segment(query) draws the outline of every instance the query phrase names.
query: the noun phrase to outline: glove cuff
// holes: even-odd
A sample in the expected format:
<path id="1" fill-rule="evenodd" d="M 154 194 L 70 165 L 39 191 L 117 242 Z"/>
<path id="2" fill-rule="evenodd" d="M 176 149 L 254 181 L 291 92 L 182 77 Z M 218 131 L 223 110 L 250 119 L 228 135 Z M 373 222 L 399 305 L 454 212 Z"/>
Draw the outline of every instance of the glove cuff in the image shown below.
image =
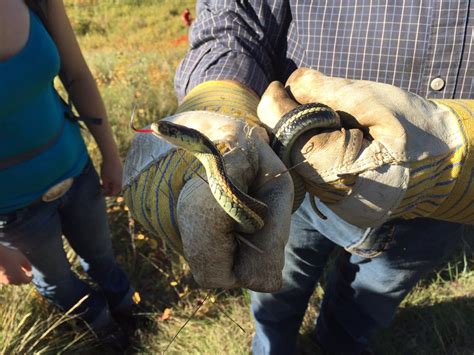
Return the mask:
<path id="1" fill-rule="evenodd" d="M 257 113 L 257 108 L 259 100 L 259 96 L 249 88 L 242 84 L 236 81 L 224 80 L 218 81 L 209 81 L 202 83 L 191 90 L 186 96 L 179 106 L 176 113 L 201 110 L 210 111 L 237 118 L 242 119 L 247 122 L 255 125 L 259 124 Z"/>
<path id="2" fill-rule="evenodd" d="M 457 131 L 456 138 L 449 142 L 451 148 L 443 154 L 415 162 L 410 165 L 410 176 L 407 190 L 402 202 L 392 216 L 407 218 L 425 217 L 460 223 L 474 223 L 474 205 L 472 204 L 474 189 L 472 184 L 474 163 L 474 154 L 473 150 L 474 142 L 474 100 L 438 100 L 433 102 L 438 106 L 438 110 L 444 114 L 445 119 L 450 121 Z"/>
<path id="3" fill-rule="evenodd" d="M 205 174 L 204 169 L 195 157 L 189 153 L 175 150 L 173 150 L 164 157 L 153 163 L 141 172 L 135 180 L 126 187 L 123 194 L 133 218 L 154 235 L 166 241 L 168 245 L 172 247 L 178 252 L 182 254 L 183 250 L 176 217 L 176 204 L 181 190 L 188 180 L 190 180 L 196 173 L 202 176 Z"/>
<path id="4" fill-rule="evenodd" d="M 459 166 L 459 173 L 452 177 L 455 181 L 453 188 L 447 199 L 443 203 L 430 217 L 440 219 L 469 224 L 474 224 L 474 206 L 472 203 L 474 196 L 474 100 L 433 100 L 439 105 L 443 105 L 448 108 L 456 116 L 458 125 L 463 135 L 463 146 L 459 148 L 459 154 L 455 154 L 452 158 L 457 157 L 456 161 L 452 161 L 453 167 Z"/>

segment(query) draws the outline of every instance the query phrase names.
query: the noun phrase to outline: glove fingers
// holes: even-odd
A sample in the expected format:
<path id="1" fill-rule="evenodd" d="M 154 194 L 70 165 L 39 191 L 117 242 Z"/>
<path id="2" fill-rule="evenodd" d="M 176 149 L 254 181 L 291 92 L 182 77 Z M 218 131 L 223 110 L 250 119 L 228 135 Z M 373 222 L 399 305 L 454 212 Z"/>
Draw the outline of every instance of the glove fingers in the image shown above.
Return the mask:
<path id="1" fill-rule="evenodd" d="M 212 288 L 228 288 L 237 287 L 237 280 L 233 271 L 234 257 L 237 246 L 232 234 L 234 223 L 216 202 L 207 184 L 199 178 L 192 178 L 184 187 L 178 200 L 177 211 L 178 223 L 182 241 L 184 257 L 188 262 L 194 278 L 201 287 Z"/>
<path id="2" fill-rule="evenodd" d="M 309 180 L 315 183 L 320 183 L 338 179 L 337 175 L 339 171 L 350 166 L 355 162 L 359 155 L 364 142 L 362 132 L 356 129 L 348 130 L 343 129 L 339 131 L 321 133 L 315 136 L 310 132 L 302 135 L 295 143 L 292 153 L 292 163 L 296 166 L 296 170 L 305 180 Z"/>
<path id="3" fill-rule="evenodd" d="M 344 106 L 344 102 L 340 99 L 341 91 L 346 91 L 354 84 L 350 80 L 339 78 L 327 77 L 318 71 L 305 68 L 301 68 L 296 70 L 291 74 L 286 83 L 286 86 L 297 101 L 302 104 L 317 102 L 323 103 L 331 107 L 336 110 L 341 110 Z M 348 100 L 349 96 L 342 96 L 344 100 Z M 350 96 L 350 100 L 355 99 Z"/>
<path id="4" fill-rule="evenodd" d="M 199 123 L 184 116 L 174 116 L 178 123 L 204 131 L 212 141 L 226 141 L 227 137 L 234 136 L 230 150 L 224 156 L 228 175 L 234 184 L 244 191 L 250 186 L 250 194 L 268 206 L 264 227 L 254 234 L 237 236 L 235 223 L 218 204 L 212 195 L 208 185 L 201 178 L 194 178 L 187 182 L 179 196 L 177 207 L 178 224 L 182 241 L 184 255 L 197 282 L 203 287 L 245 287 L 253 290 L 269 292 L 279 290 L 283 279 L 281 275 L 284 264 L 284 248 L 288 238 L 293 198 L 293 190 L 290 176 L 286 173 L 280 174 L 287 169 L 267 144 L 265 131 L 259 127 L 250 127 L 242 125 L 236 128 L 235 122 L 229 122 L 229 130 L 223 125 L 214 129 L 211 123 L 205 122 L 209 127 L 196 127 Z"/>
<path id="5" fill-rule="evenodd" d="M 266 204 L 268 208 L 265 218 L 265 225 L 261 230 L 249 236 L 242 236 L 262 251 L 260 252 L 244 243 L 240 243 L 234 269 L 240 284 L 249 289 L 261 292 L 274 292 L 280 289 L 282 285 L 282 272 L 284 264 L 284 250 L 289 234 L 289 230 L 293 200 L 293 187 L 291 179 L 288 173 L 280 174 L 287 169 L 274 153 L 268 145 L 260 144 L 258 148 L 259 158 L 259 173 L 253 187 L 257 188 L 253 196 Z"/>
<path id="6" fill-rule="evenodd" d="M 224 288 L 243 287 L 262 292 L 271 292 L 280 289 L 282 280 L 281 275 L 284 264 L 284 248 L 288 238 L 293 194 L 291 178 L 286 173 L 276 178 L 285 168 L 283 164 L 258 134 L 250 135 L 256 151 L 259 169 L 255 178 L 256 173 L 245 158 L 243 151 L 237 148 L 224 156 L 229 175 L 233 182 L 244 190 L 249 181 L 253 181 L 254 190 L 251 194 L 268 206 L 264 228 L 251 235 L 236 235 L 234 222 L 217 203 L 212 194 L 207 183 L 200 178 L 194 178 L 187 182 L 180 194 L 177 206 L 177 214 L 184 255 L 189 264 L 195 280 L 203 287 L 219 287 Z"/>
<path id="7" fill-rule="evenodd" d="M 406 132 L 401 120 L 395 117 L 395 113 L 400 111 L 407 101 L 411 103 L 407 93 L 400 89 L 390 85 L 360 80 L 356 81 L 340 78 L 335 78 L 326 76 L 317 71 L 305 68 L 301 68 L 292 73 L 286 84 L 297 101 L 301 103 L 318 102 L 328 105 L 339 113 L 344 127 L 357 127 L 363 130 L 367 138 L 376 140 L 388 145 L 391 152 L 401 151 L 403 146 L 406 142 Z"/>
<path id="8" fill-rule="evenodd" d="M 392 106 L 392 101 L 396 101 L 397 96 L 405 96 L 405 93 L 401 90 L 392 86 L 379 83 L 375 84 L 368 81 L 355 81 L 347 79 L 326 76 L 317 71 L 305 68 L 295 70 L 287 80 L 286 85 L 296 100 L 302 104 L 314 102 L 319 102 L 329 106 L 341 114 L 341 119 L 349 123 L 344 126 L 364 126 L 372 131 L 374 138 L 378 134 L 372 130 L 388 129 L 394 129 L 401 125 L 393 116 L 393 112 L 387 106 Z M 373 102 L 386 102 L 388 105 L 377 105 Z M 378 97 L 383 94 L 382 100 Z"/>
<path id="9" fill-rule="evenodd" d="M 329 98 L 328 91 L 324 86 L 327 81 L 331 81 L 331 85 L 337 84 L 336 86 L 344 87 L 353 83 L 349 80 L 341 79 L 329 78 L 317 71 L 303 68 L 295 71 L 287 81 L 287 85 L 286 89 L 281 82 L 275 81 L 270 84 L 262 96 L 257 111 L 260 120 L 270 128 L 274 128 L 283 115 L 296 107 L 300 104 L 319 102 L 325 103 L 329 102 L 333 103 L 332 108 L 338 109 L 340 105 L 339 102 Z M 334 145 L 337 149 L 338 144 L 331 141 L 342 135 L 336 133 L 331 136 L 331 140 L 329 140 L 323 135 L 314 136 L 311 142 L 312 151 L 323 150 Z M 341 118 L 344 122 L 344 127 L 349 128 L 357 128 L 368 134 L 368 130 L 359 123 L 350 113 L 343 111 L 339 111 Z M 310 136 L 306 134 L 306 142 Z M 292 162 L 297 165 L 299 160 Z M 335 156 L 335 154 L 330 154 L 326 156 Z M 309 149 L 307 144 L 304 149 Z M 356 143 L 352 139 L 351 144 Z M 354 130 L 352 136 L 356 135 Z M 304 153 L 306 159 L 309 157 Z M 338 152 L 345 152 L 339 149 Z M 297 148 L 293 150 L 297 153 Z M 352 150 L 349 154 L 354 154 Z"/>
<path id="10" fill-rule="evenodd" d="M 272 129 L 274 128 L 282 116 L 297 106 L 299 104 L 291 98 L 289 94 L 285 89 L 282 83 L 274 80 L 267 88 L 262 96 L 262 97 L 257 108 L 257 113 L 260 121 Z"/>
<path id="11" fill-rule="evenodd" d="M 261 198 L 267 205 L 268 209 L 265 221 L 265 226 L 259 231 L 252 235 L 242 235 L 251 243 L 260 250 L 241 242 L 239 246 L 234 269 L 239 282 L 242 286 L 254 291 L 261 292 L 274 292 L 279 290 L 282 285 L 282 272 L 284 264 L 284 249 L 288 239 L 292 202 L 292 198 L 284 191 L 288 188 L 283 182 L 279 182 L 271 186 L 267 186 L 260 190 Z"/>

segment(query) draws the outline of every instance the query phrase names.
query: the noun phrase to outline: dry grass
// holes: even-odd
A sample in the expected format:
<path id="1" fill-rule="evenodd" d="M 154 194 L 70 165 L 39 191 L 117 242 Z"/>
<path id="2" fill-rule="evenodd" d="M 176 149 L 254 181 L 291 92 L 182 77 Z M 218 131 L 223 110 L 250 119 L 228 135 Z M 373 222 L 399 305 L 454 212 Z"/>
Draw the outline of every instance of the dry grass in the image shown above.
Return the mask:
<path id="1" fill-rule="evenodd" d="M 172 83 L 176 66 L 186 50 L 186 28 L 181 24 L 180 14 L 185 7 L 194 8 L 194 1 L 160 0 L 66 0 L 67 8 L 87 60 L 96 78 L 106 103 L 113 128 L 124 157 L 134 134 L 127 128 L 132 108 L 136 104 L 139 124 L 149 123 L 173 112 L 176 106 Z M 141 293 L 144 300 L 152 306 L 149 315 L 153 322 L 137 332 L 130 353 L 156 354 L 166 350 L 170 354 L 248 354 L 253 331 L 247 291 L 239 290 L 228 292 L 209 292 L 197 288 L 183 259 L 176 255 L 137 226 L 130 228 L 127 211 L 122 198 L 109 200 L 109 212 L 117 258 Z M 402 305 L 392 327 L 379 333 L 372 346 L 381 354 L 472 354 L 474 350 L 472 331 L 474 327 L 474 267 L 473 234 L 471 230 L 468 241 L 447 267 L 434 273 L 414 290 Z M 95 353 L 108 351 L 99 348 L 94 335 L 81 322 L 56 312 L 35 294 L 31 286 L 19 287 L 0 287 L 0 354 L 27 353 Z M 309 337 L 323 291 L 319 287 L 314 295 L 302 328 L 303 353 L 314 354 L 316 350 Z M 97 148 L 91 142 L 89 147 L 93 157 L 97 158 Z M 171 340 L 188 320 L 187 324 L 170 346 Z"/>

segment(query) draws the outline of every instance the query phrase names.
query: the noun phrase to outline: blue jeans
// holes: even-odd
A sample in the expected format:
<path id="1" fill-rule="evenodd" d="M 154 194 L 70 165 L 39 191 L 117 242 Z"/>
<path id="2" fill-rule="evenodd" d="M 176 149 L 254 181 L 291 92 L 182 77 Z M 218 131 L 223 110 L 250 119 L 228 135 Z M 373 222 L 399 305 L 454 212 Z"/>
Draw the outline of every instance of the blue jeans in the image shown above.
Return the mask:
<path id="1" fill-rule="evenodd" d="M 40 202 L 9 214 L 4 219 L 9 221 L 0 226 L 0 245 L 20 250 L 29 259 L 33 268 L 33 282 L 39 292 L 50 301 L 64 311 L 68 310 L 86 295 L 89 297 L 74 311 L 96 328 L 106 325 L 110 320 L 109 310 L 119 307 L 123 307 L 125 302 L 132 303 L 132 289 L 126 275 L 117 265 L 112 250 L 105 203 L 101 190 L 98 176 L 90 160 L 80 175 L 76 177 L 72 186 L 64 196 L 52 202 Z M 64 250 L 62 238 L 63 234 L 79 257 L 82 267 L 99 287 L 99 291 L 78 278 L 72 271 Z"/>
<path id="2" fill-rule="evenodd" d="M 339 354 L 356 354 L 362 352 L 367 346 L 369 338 L 376 328 L 388 326 L 394 316 L 396 309 L 402 300 L 421 278 L 445 260 L 461 238 L 463 225 L 427 219 L 403 220 L 392 221 L 375 230 L 360 230 L 343 222 L 327 210 L 328 222 L 318 220 L 306 199 L 299 210 L 293 215 L 289 241 L 285 250 L 284 285 L 281 291 L 272 294 L 252 292 L 252 310 L 256 325 L 256 333 L 252 345 L 254 354 L 291 354 L 295 352 L 299 330 L 310 297 L 321 275 L 330 254 L 338 244 L 344 248 L 337 256 L 334 266 L 330 273 L 316 327 L 317 341 L 327 352 Z"/>

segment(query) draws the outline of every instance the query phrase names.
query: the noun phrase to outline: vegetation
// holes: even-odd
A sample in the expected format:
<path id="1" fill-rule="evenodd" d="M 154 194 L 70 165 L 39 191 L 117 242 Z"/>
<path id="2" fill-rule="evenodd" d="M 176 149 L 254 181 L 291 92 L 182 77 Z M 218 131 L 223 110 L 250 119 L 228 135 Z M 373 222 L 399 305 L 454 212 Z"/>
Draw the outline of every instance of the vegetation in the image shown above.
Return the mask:
<path id="1" fill-rule="evenodd" d="M 107 106 L 113 129 L 124 158 L 134 134 L 127 126 L 133 109 L 136 106 L 137 126 L 146 124 L 172 113 L 176 107 L 173 85 L 174 72 L 187 47 L 187 29 L 179 17 L 185 7 L 194 8 L 194 0 L 66 0 L 67 9 L 85 56 L 94 74 Z M 130 221 L 124 200 L 120 197 L 107 201 L 118 261 L 125 269 L 151 309 L 147 315 L 151 321 L 136 332 L 132 352 L 152 354 L 165 351 L 170 354 L 248 354 L 253 331 L 253 326 L 249 309 L 249 294 L 244 290 L 223 291 L 199 289 L 192 279 L 185 261 Z M 471 232 L 449 264 L 422 281 L 403 303 L 392 326 L 377 335 L 372 347 L 380 354 L 472 354 L 474 350 L 472 331 L 474 327 L 474 243 Z M 56 311 L 37 295 L 31 285 L 19 287 L 0 287 L 0 354 L 21 353 L 91 353 L 108 351 L 99 347 L 95 335 L 80 321 Z M 302 328 L 301 353 L 313 354 L 317 351 L 310 336 L 323 290 L 319 287 L 314 295 Z M 92 156 L 97 160 L 97 149 L 87 137 Z M 73 251 L 68 251 L 71 262 L 77 265 Z"/>

